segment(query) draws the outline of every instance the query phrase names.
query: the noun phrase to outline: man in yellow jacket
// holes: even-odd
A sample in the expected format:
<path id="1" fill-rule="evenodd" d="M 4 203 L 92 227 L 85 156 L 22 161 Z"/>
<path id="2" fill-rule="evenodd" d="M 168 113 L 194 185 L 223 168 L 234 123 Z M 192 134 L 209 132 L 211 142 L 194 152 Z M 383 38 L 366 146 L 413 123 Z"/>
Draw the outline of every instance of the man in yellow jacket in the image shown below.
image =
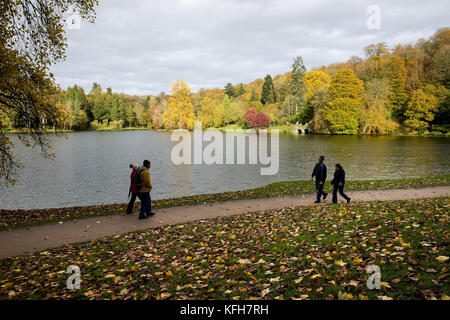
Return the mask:
<path id="1" fill-rule="evenodd" d="M 143 166 L 140 172 L 140 188 L 139 193 L 141 201 L 141 208 L 140 212 L 139 219 L 146 219 L 153 215 L 151 207 L 151 202 L 150 191 L 152 190 L 152 186 L 151 179 L 149 171 L 151 164 L 149 160 L 145 160 L 143 163 Z"/>

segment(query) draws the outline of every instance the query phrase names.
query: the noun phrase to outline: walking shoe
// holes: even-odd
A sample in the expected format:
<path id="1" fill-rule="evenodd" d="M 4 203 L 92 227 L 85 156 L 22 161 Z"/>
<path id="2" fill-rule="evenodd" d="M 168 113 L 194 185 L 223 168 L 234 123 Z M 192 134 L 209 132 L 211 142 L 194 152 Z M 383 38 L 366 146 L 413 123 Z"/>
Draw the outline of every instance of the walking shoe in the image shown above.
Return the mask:
<path id="1" fill-rule="evenodd" d="M 155 215 L 155 213 L 151 212 L 151 213 L 147 215 L 147 217 L 151 217 Z"/>
<path id="2" fill-rule="evenodd" d="M 320 203 L 320 200 L 316 200 L 315 203 Z"/>
<path id="3" fill-rule="evenodd" d="M 139 220 L 143 220 L 149 218 L 149 216 L 142 216 L 144 217 L 140 216 L 139 215 Z"/>
<path id="4" fill-rule="evenodd" d="M 328 193 L 324 193 L 323 196 L 324 201 L 328 195 Z"/>
<path id="5" fill-rule="evenodd" d="M 350 197 L 347 201 L 347 203 L 350 203 L 351 199 Z"/>

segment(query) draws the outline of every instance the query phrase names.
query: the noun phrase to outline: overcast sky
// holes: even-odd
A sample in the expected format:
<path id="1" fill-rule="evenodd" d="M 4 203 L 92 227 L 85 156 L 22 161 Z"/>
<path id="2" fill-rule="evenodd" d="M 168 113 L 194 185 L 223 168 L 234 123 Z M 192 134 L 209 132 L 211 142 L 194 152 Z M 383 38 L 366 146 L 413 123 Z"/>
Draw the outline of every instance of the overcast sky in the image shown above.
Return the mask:
<path id="1" fill-rule="evenodd" d="M 95 24 L 82 22 L 80 28 L 66 30 L 69 44 L 66 60 L 53 68 L 57 81 L 63 89 L 78 83 L 88 92 L 94 82 L 100 83 L 103 88 L 112 87 L 114 92 L 140 95 L 157 94 L 161 91 L 169 92 L 174 79 L 184 79 L 195 92 L 201 88 L 224 87 L 227 82 L 238 83 L 248 83 L 267 74 L 275 75 L 289 71 L 295 56 L 302 56 L 308 69 L 326 64 L 345 61 L 353 55 L 364 56 L 363 47 L 371 43 L 385 41 L 391 46 L 398 43 L 409 43 L 431 35 L 439 28 L 448 27 L 449 1 L 397 0 L 393 1 L 359 0 L 336 1 L 330 0 L 100 0 Z M 370 15 L 366 12 L 369 5 L 377 5 L 381 11 L 381 29 L 368 29 L 366 23 Z"/>

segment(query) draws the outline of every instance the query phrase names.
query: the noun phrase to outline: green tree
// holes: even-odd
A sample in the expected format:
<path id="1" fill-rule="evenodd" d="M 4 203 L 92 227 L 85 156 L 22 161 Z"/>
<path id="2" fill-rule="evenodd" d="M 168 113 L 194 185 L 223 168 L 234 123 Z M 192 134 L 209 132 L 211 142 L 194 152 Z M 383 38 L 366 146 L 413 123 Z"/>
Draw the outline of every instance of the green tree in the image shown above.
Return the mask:
<path id="1" fill-rule="evenodd" d="M 292 67 L 292 71 L 290 75 L 289 84 L 289 90 L 290 94 L 295 100 L 295 115 L 299 112 L 304 105 L 305 101 L 305 96 L 306 86 L 304 82 L 304 77 L 306 73 L 306 68 L 303 62 L 302 57 L 298 56 L 294 60 Z"/>
<path id="2" fill-rule="evenodd" d="M 245 89 L 243 84 L 241 83 L 236 91 L 236 92 L 235 96 L 238 97 L 243 96 L 241 95 L 245 94 Z"/>
<path id="3" fill-rule="evenodd" d="M 80 110 L 78 114 L 78 120 L 77 129 L 80 130 L 86 130 L 89 128 L 89 124 L 90 122 L 88 117 L 85 111 L 84 110 Z"/>
<path id="4" fill-rule="evenodd" d="M 115 98 L 112 103 L 111 118 L 112 121 L 119 121 L 121 120 L 125 122 L 126 119 L 125 114 L 125 107 L 123 102 L 121 99 Z"/>
<path id="5" fill-rule="evenodd" d="M 125 117 L 126 123 L 128 127 L 134 126 L 136 122 L 136 116 L 132 105 L 127 105 L 125 108 Z"/>
<path id="6" fill-rule="evenodd" d="M 228 95 L 225 95 L 222 101 L 223 110 L 224 110 L 223 116 L 223 120 L 227 125 L 233 122 L 233 116 L 231 106 L 231 100 Z"/>
<path id="7" fill-rule="evenodd" d="M 272 104 L 276 102 L 276 94 L 274 86 L 272 81 L 272 77 L 269 75 L 267 75 L 264 80 L 264 85 L 263 83 L 261 98 L 261 102 L 263 105 L 268 104 Z"/>
<path id="8" fill-rule="evenodd" d="M 261 100 L 260 99 L 260 98 L 257 93 L 255 88 L 253 88 L 251 92 L 251 94 L 248 99 L 249 102 L 253 102 Z"/>
<path id="9" fill-rule="evenodd" d="M 232 83 L 229 82 L 225 87 L 225 91 L 226 95 L 228 95 L 230 97 L 234 97 L 235 95 L 235 90 L 232 84 Z"/>
<path id="10" fill-rule="evenodd" d="M 330 102 L 329 102 L 327 106 L 321 110 L 322 116 L 325 120 L 329 129 L 332 134 L 357 134 L 359 126 L 359 121 L 361 114 L 361 105 L 358 100 L 346 97 L 341 98 L 337 98 Z"/>

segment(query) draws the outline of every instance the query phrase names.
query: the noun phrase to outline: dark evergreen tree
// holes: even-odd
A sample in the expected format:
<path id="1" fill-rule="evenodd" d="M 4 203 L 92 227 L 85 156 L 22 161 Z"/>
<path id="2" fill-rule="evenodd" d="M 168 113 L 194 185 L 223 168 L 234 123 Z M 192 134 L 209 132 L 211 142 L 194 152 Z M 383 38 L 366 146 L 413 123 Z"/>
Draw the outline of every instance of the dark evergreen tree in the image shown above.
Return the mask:
<path id="1" fill-rule="evenodd" d="M 304 105 L 305 100 L 304 97 L 306 89 L 306 86 L 303 79 L 306 73 L 306 68 L 303 62 L 303 58 L 299 56 L 295 58 L 294 63 L 292 67 L 293 69 L 291 73 L 290 80 L 290 86 L 289 90 L 291 95 L 295 97 L 296 103 L 296 114 L 300 111 Z"/>
<path id="2" fill-rule="evenodd" d="M 244 85 L 241 83 L 238 88 L 236 92 L 236 97 L 239 97 L 245 93 Z"/>
<path id="3" fill-rule="evenodd" d="M 232 84 L 232 83 L 229 82 L 225 87 L 225 93 L 230 97 L 234 97 L 235 95 L 235 90 Z"/>
<path id="4" fill-rule="evenodd" d="M 276 94 L 271 75 L 267 75 L 264 80 L 264 83 L 262 88 L 261 101 L 263 105 L 268 104 L 272 104 L 276 102 Z"/>
<path id="5" fill-rule="evenodd" d="M 144 112 L 147 113 L 149 112 L 150 106 L 150 96 L 147 96 L 144 102 Z"/>

